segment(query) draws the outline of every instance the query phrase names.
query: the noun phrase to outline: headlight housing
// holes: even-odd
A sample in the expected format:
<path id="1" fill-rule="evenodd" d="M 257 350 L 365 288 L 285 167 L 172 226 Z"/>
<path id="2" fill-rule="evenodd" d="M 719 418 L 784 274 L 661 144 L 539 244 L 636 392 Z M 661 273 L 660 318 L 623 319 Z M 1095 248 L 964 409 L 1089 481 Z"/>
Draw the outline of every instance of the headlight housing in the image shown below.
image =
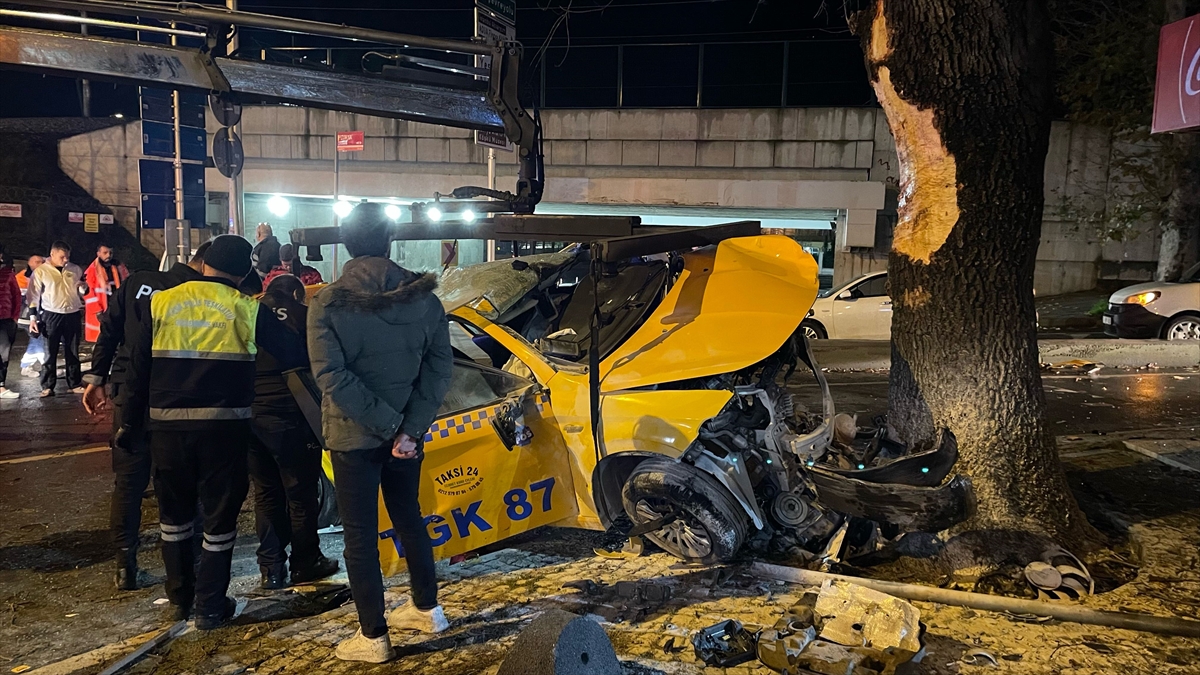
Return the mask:
<path id="1" fill-rule="evenodd" d="M 1156 300 L 1161 296 L 1161 292 L 1157 291 L 1148 291 L 1132 295 L 1127 297 L 1124 302 L 1127 304 L 1146 305 Z"/>

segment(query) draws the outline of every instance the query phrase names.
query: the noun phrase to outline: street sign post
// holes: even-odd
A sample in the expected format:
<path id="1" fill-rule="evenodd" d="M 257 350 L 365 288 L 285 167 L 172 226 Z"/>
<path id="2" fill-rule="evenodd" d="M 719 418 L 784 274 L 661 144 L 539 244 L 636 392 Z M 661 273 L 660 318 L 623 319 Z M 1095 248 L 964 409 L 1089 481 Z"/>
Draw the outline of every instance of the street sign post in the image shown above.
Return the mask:
<path id="1" fill-rule="evenodd" d="M 1163 26 L 1160 32 L 1160 36 L 1152 127 L 1154 133 L 1178 131 L 1200 128 L 1200 14 Z"/>

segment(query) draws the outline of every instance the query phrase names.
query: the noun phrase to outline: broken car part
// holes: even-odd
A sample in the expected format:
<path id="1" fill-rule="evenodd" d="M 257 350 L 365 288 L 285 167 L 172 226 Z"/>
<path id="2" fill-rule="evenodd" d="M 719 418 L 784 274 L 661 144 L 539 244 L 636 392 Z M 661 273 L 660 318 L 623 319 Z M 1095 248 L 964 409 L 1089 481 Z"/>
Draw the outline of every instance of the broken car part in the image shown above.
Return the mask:
<path id="1" fill-rule="evenodd" d="M 756 656 L 756 634 L 749 632 L 739 621 L 727 620 L 701 630 L 694 635 L 692 641 L 697 658 L 710 667 L 732 667 L 753 660 Z"/>
<path id="2" fill-rule="evenodd" d="M 1187 637 L 1200 637 L 1200 621 L 1171 617 L 1162 617 L 1143 614 L 1094 610 L 1072 605 L 966 592 L 919 585 L 840 575 L 769 564 L 760 562 L 752 564 L 751 573 L 761 578 L 780 580 L 802 585 L 819 585 L 830 579 L 852 583 L 908 600 L 925 601 L 1003 613 L 1048 616 L 1057 620 Z"/>

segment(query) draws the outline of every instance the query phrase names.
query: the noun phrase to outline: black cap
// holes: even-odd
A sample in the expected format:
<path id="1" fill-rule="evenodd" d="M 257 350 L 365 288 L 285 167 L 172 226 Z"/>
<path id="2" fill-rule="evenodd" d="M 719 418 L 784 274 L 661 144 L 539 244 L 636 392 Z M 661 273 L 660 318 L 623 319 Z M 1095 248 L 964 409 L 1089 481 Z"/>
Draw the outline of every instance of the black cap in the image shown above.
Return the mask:
<path id="1" fill-rule="evenodd" d="M 209 247 L 203 258 L 204 264 L 217 270 L 239 278 L 246 276 L 251 271 L 251 258 L 252 246 L 247 240 L 237 235 L 227 234 L 213 238 Z"/>

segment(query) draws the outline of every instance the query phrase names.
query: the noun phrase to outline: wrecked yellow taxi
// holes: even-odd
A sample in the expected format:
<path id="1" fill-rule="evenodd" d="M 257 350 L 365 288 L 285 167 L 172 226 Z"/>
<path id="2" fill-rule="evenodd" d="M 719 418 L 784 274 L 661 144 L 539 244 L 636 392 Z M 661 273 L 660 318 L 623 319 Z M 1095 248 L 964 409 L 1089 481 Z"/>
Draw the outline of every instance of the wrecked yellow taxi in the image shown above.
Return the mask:
<path id="1" fill-rule="evenodd" d="M 782 235 L 709 236 L 712 245 L 673 251 L 576 245 L 561 252 L 446 270 L 437 293 L 447 308 L 455 357 L 453 383 L 426 437 L 421 505 L 437 557 L 446 559 L 542 526 L 571 527 L 643 535 L 671 555 L 701 564 L 732 560 L 744 546 L 830 559 L 875 551 L 901 531 L 938 531 L 966 518 L 972 507 L 969 481 L 949 474 L 957 454 L 951 435 L 929 448 L 900 449 L 902 456 L 847 469 L 831 463 L 833 403 L 825 380 L 798 328 L 818 293 L 817 264 L 796 241 Z M 785 383 L 799 365 L 809 372 L 823 393 L 823 409 L 810 413 L 795 405 Z M 403 567 L 403 550 L 380 501 L 380 552 L 385 574 Z"/>

